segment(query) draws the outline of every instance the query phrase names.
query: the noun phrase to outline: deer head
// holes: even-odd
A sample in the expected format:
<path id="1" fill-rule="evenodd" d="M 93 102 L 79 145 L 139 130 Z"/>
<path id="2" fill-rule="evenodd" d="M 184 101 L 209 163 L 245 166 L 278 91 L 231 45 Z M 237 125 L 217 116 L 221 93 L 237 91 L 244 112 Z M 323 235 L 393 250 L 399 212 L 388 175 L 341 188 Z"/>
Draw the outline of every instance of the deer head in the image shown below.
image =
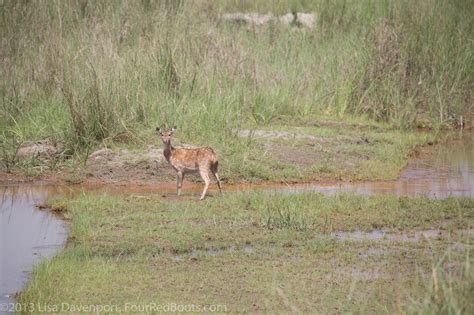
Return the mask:
<path id="1" fill-rule="evenodd" d="M 160 136 L 161 138 L 161 139 L 165 145 L 170 145 L 172 136 L 176 130 L 176 126 L 167 131 L 164 131 L 161 127 L 157 127 L 156 130 Z"/>

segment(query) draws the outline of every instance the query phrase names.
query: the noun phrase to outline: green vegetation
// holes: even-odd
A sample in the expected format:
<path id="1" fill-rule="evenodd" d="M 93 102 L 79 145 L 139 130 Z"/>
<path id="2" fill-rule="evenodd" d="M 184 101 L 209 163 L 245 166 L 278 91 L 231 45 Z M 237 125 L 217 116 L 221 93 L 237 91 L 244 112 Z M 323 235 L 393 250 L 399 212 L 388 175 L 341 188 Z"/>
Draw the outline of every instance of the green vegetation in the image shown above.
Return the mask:
<path id="1" fill-rule="evenodd" d="M 297 127 L 276 125 L 261 128 L 251 133 L 255 149 L 257 154 L 239 163 L 231 159 L 225 159 L 224 175 L 227 180 L 240 181 L 254 181 L 263 180 L 287 182 L 302 181 L 329 180 L 388 180 L 398 178 L 400 172 L 406 165 L 409 157 L 417 147 L 427 143 L 437 142 L 441 135 L 433 133 L 404 132 L 396 129 L 389 130 L 386 125 L 363 122 L 337 121 L 320 121 L 314 126 Z"/>
<path id="2" fill-rule="evenodd" d="M 106 195 L 83 195 L 68 201 L 65 217 L 71 220 L 70 241 L 63 253 L 37 267 L 28 288 L 20 296 L 20 302 L 46 305 L 71 304 L 116 304 L 123 308 L 125 304 L 168 303 L 206 305 L 214 304 L 225 305 L 228 312 L 285 312 L 299 310 L 305 312 L 389 312 L 448 311 L 470 313 L 474 310 L 472 298 L 471 237 L 467 232 L 474 225 L 474 200 L 467 198 L 450 198 L 446 200 L 430 200 L 426 198 L 370 197 L 343 194 L 330 197 L 312 193 L 293 195 L 259 192 L 241 192 L 199 202 L 185 198 L 178 202 L 155 196 L 125 195 L 121 197 Z M 330 233 L 336 231 L 369 231 L 380 229 L 403 237 L 372 239 L 339 239 Z M 417 232 L 439 227 L 445 234 L 416 238 Z"/>
<path id="3" fill-rule="evenodd" d="M 474 61 L 472 34 L 474 30 L 471 13 L 474 9 L 473 1 L 369 1 L 198 1 L 11 1 L 7 0 L 0 3 L 1 66 L 0 71 L 0 157 L 2 168 L 10 169 L 17 162 L 15 151 L 24 141 L 43 139 L 62 144 L 60 161 L 73 157 L 76 163 L 82 163 L 88 153 L 99 145 L 117 143 L 139 146 L 152 142 L 155 125 L 178 125 L 182 142 L 211 145 L 222 155 L 228 168 L 227 177 L 269 179 L 267 174 L 283 168 L 284 172 L 271 179 L 300 179 L 294 170 L 284 165 L 270 163 L 259 168 L 267 158 L 259 144 L 236 136 L 235 129 L 282 126 L 311 126 L 322 117 L 346 120 L 356 117 L 383 122 L 385 128 L 435 127 L 455 122 L 462 113 L 471 110 Z M 256 29 L 220 22 L 219 15 L 237 11 L 282 14 L 289 12 L 316 12 L 317 20 L 313 30 L 270 24 Z M 57 168 L 59 161 L 42 168 L 34 161 L 24 166 L 32 175 Z M 325 170 L 328 165 L 315 165 Z M 41 170 L 31 170 L 32 165 Z"/>
<path id="4" fill-rule="evenodd" d="M 412 304 L 409 310 L 410 313 L 441 314 L 458 314 L 471 313 L 474 308 L 474 302 L 472 296 L 474 289 L 474 273 L 472 270 L 472 257 L 468 254 L 456 261 L 453 257 L 451 251 L 447 251 L 439 260 L 433 263 L 431 279 L 425 283 L 424 288 L 425 298 L 419 302 Z M 450 265 L 454 265 L 458 267 L 449 269 Z"/>

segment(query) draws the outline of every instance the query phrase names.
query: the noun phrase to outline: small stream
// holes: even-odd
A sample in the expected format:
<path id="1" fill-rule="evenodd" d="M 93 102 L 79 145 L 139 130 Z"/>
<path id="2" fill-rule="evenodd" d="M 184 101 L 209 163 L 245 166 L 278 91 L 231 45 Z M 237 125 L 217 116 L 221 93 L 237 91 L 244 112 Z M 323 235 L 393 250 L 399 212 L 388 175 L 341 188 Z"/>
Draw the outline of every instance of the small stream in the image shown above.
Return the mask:
<path id="1" fill-rule="evenodd" d="M 345 192 L 368 195 L 392 195 L 417 197 L 422 196 L 437 199 L 444 199 L 451 196 L 459 196 L 474 197 L 474 136 L 471 132 L 467 134 L 461 134 L 447 145 L 438 145 L 422 150 L 427 152 L 422 152 L 419 157 L 414 157 L 402 172 L 399 179 L 390 181 L 372 181 L 336 183 L 320 183 L 289 186 L 286 191 L 290 192 L 307 191 L 315 191 L 330 194 Z"/>
<path id="2" fill-rule="evenodd" d="M 67 235 L 66 223 L 48 210 L 40 210 L 35 206 L 52 196 L 69 194 L 73 191 L 107 191 L 111 193 L 158 194 L 168 198 L 176 198 L 174 183 L 150 185 L 102 186 L 57 186 L 44 183 L 0 183 L 0 303 L 14 302 L 14 293 L 21 291 L 26 284 L 34 266 L 44 259 L 50 258 L 65 246 Z M 401 196 L 427 196 L 431 198 L 446 198 L 450 196 L 461 196 L 474 197 L 474 135 L 470 133 L 461 135 L 447 145 L 430 147 L 431 154 L 424 154 L 412 159 L 397 181 L 373 181 L 346 183 L 317 183 L 288 185 L 280 184 L 266 185 L 229 185 L 223 188 L 228 191 L 254 189 L 295 193 L 306 191 L 312 191 L 333 194 L 343 192 L 372 195 L 377 194 L 393 194 Z M 202 184 L 185 183 L 183 188 L 184 198 L 196 198 L 202 189 Z M 211 187 L 210 194 L 217 195 L 215 187 Z"/>

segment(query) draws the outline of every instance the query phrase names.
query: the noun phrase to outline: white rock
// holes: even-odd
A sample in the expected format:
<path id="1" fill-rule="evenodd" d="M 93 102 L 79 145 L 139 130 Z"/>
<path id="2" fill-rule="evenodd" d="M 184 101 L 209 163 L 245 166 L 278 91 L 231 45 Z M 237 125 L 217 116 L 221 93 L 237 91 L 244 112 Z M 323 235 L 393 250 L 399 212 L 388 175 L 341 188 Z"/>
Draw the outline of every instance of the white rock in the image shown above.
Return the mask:
<path id="1" fill-rule="evenodd" d="M 278 16 L 278 21 L 282 24 L 286 26 L 289 26 L 294 22 L 295 18 L 292 12 L 287 14 L 283 15 L 279 17 Z"/>
<path id="2" fill-rule="evenodd" d="M 314 29 L 316 18 L 315 14 L 311 13 L 296 13 L 296 22 L 300 24 L 305 27 L 309 28 L 310 29 Z"/>

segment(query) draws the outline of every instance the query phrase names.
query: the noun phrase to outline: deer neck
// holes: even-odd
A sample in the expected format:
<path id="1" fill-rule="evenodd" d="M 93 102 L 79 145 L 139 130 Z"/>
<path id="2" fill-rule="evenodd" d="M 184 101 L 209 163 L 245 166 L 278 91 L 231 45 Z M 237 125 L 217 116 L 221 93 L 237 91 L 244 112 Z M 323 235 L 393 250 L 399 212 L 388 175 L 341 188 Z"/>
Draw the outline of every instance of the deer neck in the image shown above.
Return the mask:
<path id="1" fill-rule="evenodd" d="M 167 161 L 169 162 L 170 158 L 172 154 L 172 153 L 175 149 L 171 144 L 171 142 L 167 143 L 169 144 L 165 144 L 163 153 Z"/>

